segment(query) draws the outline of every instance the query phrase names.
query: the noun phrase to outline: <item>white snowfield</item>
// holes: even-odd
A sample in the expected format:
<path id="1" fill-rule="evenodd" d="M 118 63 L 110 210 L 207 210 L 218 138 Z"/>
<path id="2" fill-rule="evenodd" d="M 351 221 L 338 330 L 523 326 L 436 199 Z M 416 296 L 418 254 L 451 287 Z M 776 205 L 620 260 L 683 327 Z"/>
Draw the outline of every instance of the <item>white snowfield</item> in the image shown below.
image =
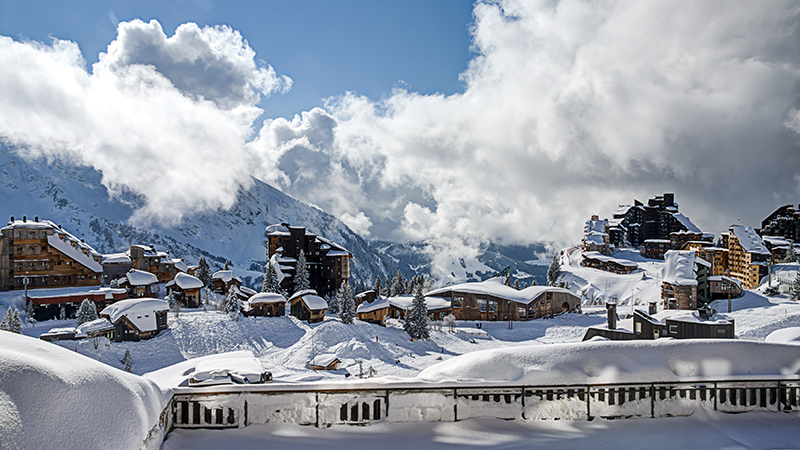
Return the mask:
<path id="1" fill-rule="evenodd" d="M 157 423 L 166 403 L 157 385 L 151 381 L 120 370 L 52 344 L 22 335 L 0 331 L 0 449 L 101 449 L 112 448 L 125 449 L 156 448 L 161 438 L 155 433 L 148 438 L 149 433 Z"/>
<path id="2" fill-rule="evenodd" d="M 737 340 L 684 340 L 663 339 L 651 341 L 597 341 L 488 350 L 463 355 L 425 369 L 418 375 L 417 379 L 430 382 L 484 382 L 538 385 L 558 385 L 601 383 L 664 382 L 707 378 L 791 376 L 800 375 L 800 351 L 793 345 Z"/>

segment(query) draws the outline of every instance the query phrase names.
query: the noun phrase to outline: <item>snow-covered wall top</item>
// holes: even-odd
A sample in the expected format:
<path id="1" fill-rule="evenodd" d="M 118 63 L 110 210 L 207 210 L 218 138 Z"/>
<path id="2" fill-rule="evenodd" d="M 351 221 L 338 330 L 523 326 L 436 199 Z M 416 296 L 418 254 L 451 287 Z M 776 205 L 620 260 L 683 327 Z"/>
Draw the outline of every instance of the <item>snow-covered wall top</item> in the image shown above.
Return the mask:
<path id="1" fill-rule="evenodd" d="M 135 449 L 142 448 L 150 430 L 156 425 L 165 403 L 161 390 L 152 381 L 114 368 L 53 344 L 22 335 L 0 331 L 0 340 L 3 348 L 0 357 L 0 449 L 37 449 L 52 448 L 75 449 L 106 448 Z"/>
<path id="2" fill-rule="evenodd" d="M 739 376 L 775 376 L 800 375 L 800 353 L 795 345 L 735 340 L 675 340 L 661 339 L 653 341 L 589 341 L 581 343 L 542 345 L 487 350 L 462 355 L 423 370 L 417 377 L 420 381 L 437 382 L 457 381 L 478 382 L 504 382 L 537 385 L 555 385 L 597 383 L 660 382 L 679 381 L 683 379 L 716 378 Z"/>

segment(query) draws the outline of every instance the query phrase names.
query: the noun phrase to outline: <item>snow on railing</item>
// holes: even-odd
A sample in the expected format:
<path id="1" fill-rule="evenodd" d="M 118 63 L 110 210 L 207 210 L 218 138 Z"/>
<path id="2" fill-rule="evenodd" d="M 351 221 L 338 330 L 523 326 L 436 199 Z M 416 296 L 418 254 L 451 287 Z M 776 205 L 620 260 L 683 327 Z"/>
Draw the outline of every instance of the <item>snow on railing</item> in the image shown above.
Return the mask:
<path id="1" fill-rule="evenodd" d="M 783 412 L 800 411 L 800 378 L 683 381 L 679 382 L 607 384 L 568 386 L 474 386 L 462 385 L 359 387 L 322 387 L 310 385 L 249 386 L 239 389 L 208 392 L 195 389 L 177 389 L 171 401 L 171 428 L 229 428 L 268 423 L 291 423 L 325 428 L 334 425 L 363 425 L 376 422 L 446 422 L 481 417 L 521 420 L 590 420 L 596 417 L 613 418 L 691 416 L 699 407 L 724 412 L 768 411 Z"/>

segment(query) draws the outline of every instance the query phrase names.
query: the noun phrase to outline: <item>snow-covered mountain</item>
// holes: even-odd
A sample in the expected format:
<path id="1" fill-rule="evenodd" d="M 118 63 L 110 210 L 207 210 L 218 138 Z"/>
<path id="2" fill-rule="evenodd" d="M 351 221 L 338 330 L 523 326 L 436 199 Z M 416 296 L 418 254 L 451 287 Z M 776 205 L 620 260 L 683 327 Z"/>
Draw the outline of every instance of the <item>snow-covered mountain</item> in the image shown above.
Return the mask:
<path id="1" fill-rule="evenodd" d="M 143 204 L 142 199 L 127 191 L 113 200 L 101 182 L 102 174 L 92 168 L 69 165 L 60 161 L 28 160 L 19 156 L 15 151 L 0 145 L 0 222 L 4 223 L 10 216 L 47 219 L 59 224 L 75 235 L 84 239 L 102 254 L 126 250 L 130 244 L 152 244 L 176 257 L 182 257 L 190 264 L 196 263 L 200 256 L 205 256 L 214 267 L 221 267 L 228 259 L 236 269 L 253 270 L 251 284 L 255 284 L 265 262 L 265 227 L 270 224 L 284 222 L 305 227 L 340 244 L 353 253 L 352 272 L 355 279 L 372 282 L 377 274 L 383 278 L 398 271 L 396 264 L 388 257 L 376 251 L 365 241 L 332 215 L 294 199 L 257 179 L 248 190 L 240 189 L 235 203 L 231 209 L 196 214 L 185 218 L 180 225 L 173 227 L 155 225 L 145 228 L 129 225 L 128 220 L 136 209 Z"/>

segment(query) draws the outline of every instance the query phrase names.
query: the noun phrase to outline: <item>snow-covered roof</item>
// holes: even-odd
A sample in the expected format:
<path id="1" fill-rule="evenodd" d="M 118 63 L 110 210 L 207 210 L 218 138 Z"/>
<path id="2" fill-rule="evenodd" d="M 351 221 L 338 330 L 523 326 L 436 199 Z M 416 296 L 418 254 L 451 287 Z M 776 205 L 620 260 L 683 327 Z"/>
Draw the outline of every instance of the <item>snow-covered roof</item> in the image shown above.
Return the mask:
<path id="1" fill-rule="evenodd" d="M 701 233 L 701 230 L 690 221 L 690 219 L 681 213 L 674 212 L 672 214 L 687 230 L 692 232 Z"/>
<path id="2" fill-rule="evenodd" d="M 282 266 L 279 262 L 279 253 L 273 254 L 268 263 L 270 265 L 275 269 L 277 277 L 279 283 L 281 283 L 283 279 L 290 275 L 284 272 L 286 270 L 290 267 Z"/>
<path id="3" fill-rule="evenodd" d="M 665 253 L 665 262 L 662 271 L 663 281 L 670 284 L 677 285 L 682 285 L 686 286 L 697 285 L 696 272 L 695 264 L 697 259 L 704 260 L 696 258 L 695 251 L 671 250 Z"/>
<path id="4" fill-rule="evenodd" d="M 643 242 L 648 243 L 664 243 L 669 244 L 671 241 L 667 239 L 647 239 Z"/>
<path id="5" fill-rule="evenodd" d="M 73 335 L 77 332 L 75 327 L 55 327 L 50 329 L 46 332 L 41 334 L 40 337 L 56 336 L 63 335 Z"/>
<path id="6" fill-rule="evenodd" d="M 101 316 L 108 316 L 111 322 L 116 324 L 124 315 L 140 332 L 153 331 L 157 329 L 156 318 L 156 312 L 169 311 L 169 306 L 167 302 L 162 300 L 151 298 L 138 298 L 122 300 L 108 306 L 101 311 Z"/>
<path id="7" fill-rule="evenodd" d="M 316 295 L 309 294 L 301 297 L 303 302 L 309 310 L 314 311 L 326 309 L 328 308 L 327 302 L 322 298 Z"/>
<path id="8" fill-rule="evenodd" d="M 266 234 L 276 236 L 288 236 L 290 233 L 287 227 L 282 224 L 275 224 L 269 225 L 266 229 Z"/>
<path id="9" fill-rule="evenodd" d="M 171 261 L 176 269 L 182 272 L 187 272 L 189 269 L 188 265 L 180 258 L 175 258 L 177 259 L 172 259 Z"/>
<path id="10" fill-rule="evenodd" d="M 258 293 L 254 290 L 250 288 L 245 286 L 241 286 L 239 289 L 240 292 L 248 296 L 252 296 L 257 294 Z"/>
<path id="11" fill-rule="evenodd" d="M 98 319 L 80 324 L 76 329 L 76 337 L 86 337 L 90 332 L 94 332 L 109 331 L 114 329 L 114 325 L 106 318 L 100 318 Z"/>
<path id="12" fill-rule="evenodd" d="M 290 302 L 299 297 L 306 295 L 317 295 L 317 291 L 313 289 L 309 289 L 305 290 L 302 290 L 297 292 L 290 296 L 288 300 L 290 301 Z"/>
<path id="13" fill-rule="evenodd" d="M 286 302 L 286 298 L 281 294 L 275 293 L 261 292 L 263 293 L 258 293 L 252 296 L 248 301 L 251 305 L 263 304 L 280 303 Z"/>
<path id="14" fill-rule="evenodd" d="M 591 232 L 591 233 L 585 235 L 584 237 L 584 241 L 587 242 L 592 242 L 600 245 L 604 244 L 604 240 L 603 237 L 607 235 L 603 234 L 600 234 L 595 232 Z"/>
<path id="15" fill-rule="evenodd" d="M 761 236 L 762 240 L 766 243 L 768 243 L 773 246 L 780 247 L 788 247 L 792 245 L 792 243 L 783 237 L 777 236 Z"/>
<path id="16" fill-rule="evenodd" d="M 226 383 L 231 383 L 228 374 L 232 374 L 246 379 L 251 383 L 259 380 L 264 369 L 260 362 L 254 356 L 251 352 L 241 352 L 242 354 L 230 354 L 214 355 L 211 357 L 207 357 L 197 362 L 194 371 L 190 374 L 189 378 L 195 385 L 200 384 L 220 384 L 218 383 L 208 383 L 217 378 L 224 378 Z"/>
<path id="17" fill-rule="evenodd" d="M 728 324 L 731 320 L 730 316 L 718 313 L 707 319 L 702 319 L 697 311 L 678 310 L 674 310 L 674 314 L 663 318 L 664 321 L 669 320 L 684 322 L 714 324 Z"/>
<path id="18" fill-rule="evenodd" d="M 109 264 L 131 264 L 132 262 L 131 258 L 124 252 L 119 253 L 107 254 L 102 255 L 101 263 L 102 265 Z"/>
<path id="19" fill-rule="evenodd" d="M 165 405 L 164 396 L 156 384 L 137 375 L 128 373 L 56 345 L 23 335 L 1 331 L 2 355 L 0 359 L 0 383 L 3 400 L 0 404 L 0 415 L 2 419 L 0 445 L 4 448 L 37 449 L 55 448 L 60 449 L 96 449 L 107 448 L 134 449 L 143 448 L 150 432 L 157 423 Z"/>
<path id="20" fill-rule="evenodd" d="M 203 282 L 197 278 L 191 275 L 181 272 L 176 274 L 174 280 L 175 284 L 183 290 L 198 289 L 203 288 Z"/>
<path id="21" fill-rule="evenodd" d="M 771 254 L 764 244 L 760 236 L 756 233 L 752 227 L 735 225 L 730 227 L 731 230 L 738 240 L 740 244 L 746 252 L 769 255 Z"/>
<path id="22" fill-rule="evenodd" d="M 724 281 L 736 284 L 740 289 L 741 287 L 741 280 L 727 276 L 709 276 L 708 279 L 709 282 L 716 281 Z"/>
<path id="23" fill-rule="evenodd" d="M 71 245 L 70 241 L 78 245 L 79 241 L 67 233 L 58 231 L 51 235 L 47 234 L 47 240 L 49 245 L 65 255 L 71 258 L 93 272 L 102 273 L 103 271 L 102 266 L 90 256 L 87 255 L 77 248 Z M 63 241 L 59 236 L 63 237 Z M 94 250 L 90 251 L 96 253 Z"/>
<path id="24" fill-rule="evenodd" d="M 601 254 L 602 253 L 591 251 L 593 252 L 585 252 L 582 254 L 584 258 L 592 259 L 603 262 L 612 262 L 620 265 L 626 267 L 633 267 L 635 268 L 639 266 L 635 262 L 611 257 Z"/>
<path id="25" fill-rule="evenodd" d="M 310 365 L 326 367 L 333 363 L 335 361 L 339 359 L 335 354 L 321 354 L 313 358 Z"/>
<path id="26" fill-rule="evenodd" d="M 457 292 L 492 295 L 493 296 L 510 300 L 519 303 L 528 304 L 538 299 L 543 293 L 548 292 L 570 293 L 568 289 L 546 286 L 531 286 L 521 290 L 517 290 L 504 284 L 505 279 L 499 278 L 491 278 L 482 282 L 471 282 L 454 285 L 431 291 L 425 294 L 426 297 L 435 296 Z"/>
<path id="27" fill-rule="evenodd" d="M 353 256 L 350 252 L 341 245 L 337 244 L 330 240 L 317 235 L 317 240 L 323 243 L 329 245 L 331 249 L 325 254 L 328 256 Z"/>
<path id="28" fill-rule="evenodd" d="M 446 310 L 450 310 L 450 301 L 442 297 L 432 296 L 429 294 L 424 297 L 426 308 L 429 312 Z M 399 309 L 406 310 L 411 308 L 414 299 L 414 295 L 402 295 L 388 298 L 388 302 L 393 306 Z"/>
<path id="29" fill-rule="evenodd" d="M 233 270 L 218 270 L 210 277 L 215 280 L 220 280 L 224 283 L 227 284 L 231 282 L 231 280 L 236 279 L 241 283 L 242 279 L 234 275 L 233 274 Z"/>
<path id="30" fill-rule="evenodd" d="M 379 310 L 385 308 L 389 308 L 390 304 L 387 298 L 382 297 L 378 296 L 374 301 L 369 303 L 365 302 L 361 303 L 357 308 L 356 313 L 367 313 Z"/>
<path id="31" fill-rule="evenodd" d="M 586 234 L 593 233 L 602 234 L 600 235 L 606 234 L 606 229 L 608 226 L 608 219 L 600 219 L 598 220 L 590 220 L 586 221 L 584 231 Z"/>
<path id="32" fill-rule="evenodd" d="M 157 277 L 152 273 L 135 269 L 131 269 L 126 273 L 126 277 L 130 285 L 135 286 L 145 286 L 159 283 Z"/>

